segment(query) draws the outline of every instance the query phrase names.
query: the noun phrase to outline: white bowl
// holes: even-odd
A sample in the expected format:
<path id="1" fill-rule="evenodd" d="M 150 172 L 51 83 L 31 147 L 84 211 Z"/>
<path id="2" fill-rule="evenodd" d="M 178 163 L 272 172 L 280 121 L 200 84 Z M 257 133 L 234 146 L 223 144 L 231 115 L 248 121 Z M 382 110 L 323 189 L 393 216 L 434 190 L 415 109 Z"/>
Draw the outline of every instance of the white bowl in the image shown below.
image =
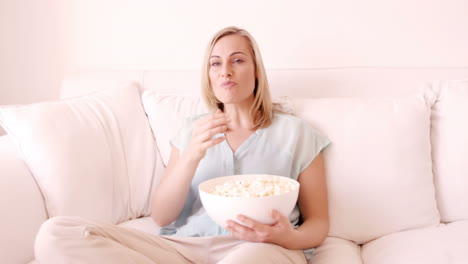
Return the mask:
<path id="1" fill-rule="evenodd" d="M 201 201 L 208 215 L 220 226 L 225 227 L 227 219 L 233 220 L 243 224 L 235 218 L 239 214 L 244 215 L 264 224 L 272 224 L 275 222 L 272 218 L 271 213 L 272 209 L 276 209 L 285 216 L 289 216 L 296 204 L 298 198 L 299 188 L 299 183 L 295 180 L 289 178 L 274 175 L 258 174 L 250 174 L 248 175 L 237 175 L 220 177 L 205 181 L 198 186 L 199 190 Z M 255 179 L 259 177 L 281 177 L 281 180 L 285 180 L 293 185 L 292 191 L 277 195 L 247 198 L 243 197 L 229 197 L 213 194 L 216 186 L 227 181 L 236 180 Z"/>

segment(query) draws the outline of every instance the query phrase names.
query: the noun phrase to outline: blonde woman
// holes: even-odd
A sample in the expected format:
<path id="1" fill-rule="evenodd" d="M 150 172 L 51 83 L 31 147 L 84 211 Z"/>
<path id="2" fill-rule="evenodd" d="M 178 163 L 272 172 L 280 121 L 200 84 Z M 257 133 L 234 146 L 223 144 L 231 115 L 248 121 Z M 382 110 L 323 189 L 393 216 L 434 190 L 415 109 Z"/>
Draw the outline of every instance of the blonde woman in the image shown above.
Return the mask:
<path id="1" fill-rule="evenodd" d="M 62 217 L 49 220 L 42 227 L 36 243 L 36 257 L 42 263 L 306 263 L 315 247 L 321 244 L 327 235 L 329 226 L 326 182 L 321 151 L 329 144 L 329 140 L 311 128 L 303 121 L 290 115 L 274 111 L 264 67 L 258 47 L 254 39 L 247 31 L 234 27 L 227 27 L 215 34 L 207 46 L 202 73 L 202 95 L 213 113 L 191 117 L 186 120 L 172 141 L 172 152 L 164 175 L 152 199 L 152 217 L 157 224 L 162 227 L 160 236 L 154 236 L 108 224 L 89 221 L 79 218 Z M 273 211 L 271 216 L 277 221 L 271 225 L 261 224 L 240 214 L 237 219 L 245 224 L 243 226 L 230 219 L 225 226 L 218 226 L 207 214 L 201 204 L 197 188 L 199 183 L 211 178 L 228 175 L 250 173 L 273 174 L 297 179 L 301 184 L 297 206 L 289 216 Z"/>

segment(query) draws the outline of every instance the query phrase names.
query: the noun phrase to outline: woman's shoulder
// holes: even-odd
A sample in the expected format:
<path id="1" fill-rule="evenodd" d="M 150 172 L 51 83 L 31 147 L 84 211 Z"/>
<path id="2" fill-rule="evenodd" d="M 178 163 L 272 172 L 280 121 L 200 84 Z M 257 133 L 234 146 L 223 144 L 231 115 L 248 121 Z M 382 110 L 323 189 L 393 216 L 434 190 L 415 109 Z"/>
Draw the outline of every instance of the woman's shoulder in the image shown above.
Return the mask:
<path id="1" fill-rule="evenodd" d="M 282 137 L 286 134 L 299 136 L 307 134 L 320 137 L 324 136 L 318 129 L 305 120 L 299 117 L 286 113 L 278 112 L 274 114 L 273 122 L 270 127 L 270 133 L 275 134 L 281 134 Z"/>
<path id="2" fill-rule="evenodd" d="M 305 125 L 307 125 L 305 121 L 302 119 L 291 114 L 279 112 L 275 112 L 274 115 L 273 119 L 272 126 L 278 127 L 282 127 L 284 129 L 291 128 L 289 129 L 299 128 Z"/>
<path id="3" fill-rule="evenodd" d="M 303 153 L 308 153 L 309 150 L 314 149 L 318 152 L 329 144 L 331 142 L 326 135 L 307 121 L 291 114 L 281 113 L 275 113 L 274 119 L 271 126 L 271 129 L 265 133 L 269 140 L 280 143 L 289 153 L 302 153 L 301 151 L 297 152 L 296 150 L 305 148 L 308 150 Z"/>

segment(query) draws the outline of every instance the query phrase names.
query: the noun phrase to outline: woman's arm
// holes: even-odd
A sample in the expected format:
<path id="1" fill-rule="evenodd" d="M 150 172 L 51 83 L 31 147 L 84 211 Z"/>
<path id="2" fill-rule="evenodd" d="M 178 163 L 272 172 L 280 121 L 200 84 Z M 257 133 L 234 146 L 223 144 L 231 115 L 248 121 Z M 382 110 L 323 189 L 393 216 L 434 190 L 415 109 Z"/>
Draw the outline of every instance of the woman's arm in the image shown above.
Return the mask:
<path id="1" fill-rule="evenodd" d="M 165 226 L 173 222 L 178 217 L 182 210 L 188 194 L 192 179 L 199 162 L 190 159 L 185 155 L 179 156 L 179 150 L 173 146 L 169 161 L 164 174 L 157 188 L 152 197 L 152 218 L 160 227 Z"/>
<path id="2" fill-rule="evenodd" d="M 298 179 L 300 186 L 298 202 L 303 222 L 301 226 L 295 230 L 291 225 L 287 216 L 282 215 L 276 211 L 272 212 L 272 216 L 277 222 L 272 225 L 265 225 L 243 216 L 237 218 L 247 226 L 240 225 L 234 221 L 228 221 L 227 229 L 231 231 L 233 236 L 239 239 L 248 241 L 259 242 L 274 243 L 289 249 L 302 249 L 315 247 L 321 244 L 327 236 L 329 228 L 327 189 L 322 153 L 320 153 L 300 175 Z"/>
<path id="3" fill-rule="evenodd" d="M 327 236 L 329 229 L 328 200 L 328 196 L 325 173 L 322 154 L 320 153 L 314 160 L 300 175 L 298 179 L 301 185 L 298 201 L 302 219 L 303 219 L 303 224 L 296 229 L 296 233 L 293 239 L 285 245 L 285 247 L 296 248 L 306 248 L 315 247 L 321 244 Z"/>
<path id="4" fill-rule="evenodd" d="M 183 153 L 179 153 L 179 150 L 175 147 L 172 148 L 170 158 L 164 174 L 152 198 L 152 219 L 160 226 L 165 226 L 177 219 L 183 209 L 191 184 L 194 175 L 200 161 L 205 155 L 207 149 L 223 141 L 224 137 L 213 138 L 213 136 L 219 133 L 225 132 L 227 128 L 227 118 L 225 114 L 218 110 L 216 113 L 198 121 L 194 125 L 191 139 L 189 145 Z"/>

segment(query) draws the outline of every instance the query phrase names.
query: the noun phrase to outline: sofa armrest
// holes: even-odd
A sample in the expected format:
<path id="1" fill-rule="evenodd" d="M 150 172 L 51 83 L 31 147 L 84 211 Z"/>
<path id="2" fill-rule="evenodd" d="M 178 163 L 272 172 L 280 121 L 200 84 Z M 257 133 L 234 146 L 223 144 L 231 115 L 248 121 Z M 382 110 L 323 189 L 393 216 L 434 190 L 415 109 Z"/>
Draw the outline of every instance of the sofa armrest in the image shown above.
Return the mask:
<path id="1" fill-rule="evenodd" d="M 34 253 L 33 249 L 35 236 L 40 226 L 47 218 L 47 214 L 43 198 L 40 190 L 27 166 L 22 159 L 14 144 L 10 140 L 8 135 L 0 136 L 0 208 L 1 212 L 0 223 L 0 258 L 2 263 L 27 263 L 34 259 Z"/>

